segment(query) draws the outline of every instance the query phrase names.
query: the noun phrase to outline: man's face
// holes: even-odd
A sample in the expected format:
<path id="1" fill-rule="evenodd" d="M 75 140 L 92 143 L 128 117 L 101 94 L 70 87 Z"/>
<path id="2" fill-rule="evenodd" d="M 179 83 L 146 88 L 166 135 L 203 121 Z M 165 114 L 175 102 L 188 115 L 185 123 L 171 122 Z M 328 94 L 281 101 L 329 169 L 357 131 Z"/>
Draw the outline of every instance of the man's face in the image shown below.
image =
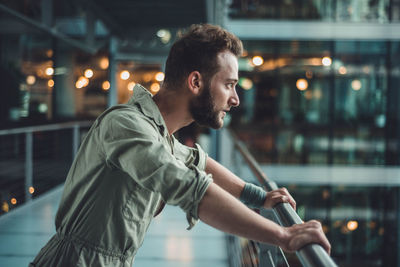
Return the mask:
<path id="1" fill-rule="evenodd" d="M 226 51 L 218 54 L 217 59 L 219 67 L 219 70 L 211 79 L 205 80 L 203 76 L 204 85 L 200 94 L 193 99 L 190 104 L 190 111 L 194 120 L 201 125 L 210 127 L 216 129 L 223 127 L 223 120 L 226 114 L 233 105 L 235 107 L 239 105 L 239 99 L 237 95 L 235 87 L 238 81 L 238 65 L 237 58 L 230 52 Z"/>

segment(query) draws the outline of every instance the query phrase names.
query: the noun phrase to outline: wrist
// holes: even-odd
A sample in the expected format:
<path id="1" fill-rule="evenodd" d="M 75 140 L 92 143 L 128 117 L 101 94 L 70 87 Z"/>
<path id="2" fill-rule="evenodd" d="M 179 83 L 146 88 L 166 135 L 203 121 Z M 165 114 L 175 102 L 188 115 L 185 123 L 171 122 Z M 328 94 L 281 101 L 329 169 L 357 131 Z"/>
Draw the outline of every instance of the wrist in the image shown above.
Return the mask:
<path id="1" fill-rule="evenodd" d="M 279 229 L 277 232 L 276 239 L 277 237 L 276 244 L 276 245 L 280 247 L 285 250 L 287 249 L 289 240 L 290 240 L 290 228 L 281 226 L 279 224 Z"/>
<path id="2" fill-rule="evenodd" d="M 251 183 L 246 183 L 242 191 L 240 196 L 240 200 L 247 205 L 254 208 L 261 208 L 263 207 L 266 200 L 266 197 L 267 193 L 262 188 Z"/>

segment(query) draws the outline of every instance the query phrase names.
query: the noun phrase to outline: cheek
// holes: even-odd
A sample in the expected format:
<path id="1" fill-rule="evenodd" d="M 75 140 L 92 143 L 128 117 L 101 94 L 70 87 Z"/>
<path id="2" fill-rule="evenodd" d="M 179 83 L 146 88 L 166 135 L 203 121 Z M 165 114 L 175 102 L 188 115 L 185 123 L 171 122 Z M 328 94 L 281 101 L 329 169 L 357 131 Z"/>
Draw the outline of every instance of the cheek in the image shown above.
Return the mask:
<path id="1" fill-rule="evenodd" d="M 217 96 L 214 98 L 213 105 L 215 109 L 221 109 L 225 104 L 225 97 L 220 95 L 218 96 Z"/>
<path id="2" fill-rule="evenodd" d="M 215 100 L 216 100 L 221 104 L 223 104 L 228 100 L 229 96 L 229 91 L 223 88 L 222 88 L 218 90 L 215 95 Z"/>

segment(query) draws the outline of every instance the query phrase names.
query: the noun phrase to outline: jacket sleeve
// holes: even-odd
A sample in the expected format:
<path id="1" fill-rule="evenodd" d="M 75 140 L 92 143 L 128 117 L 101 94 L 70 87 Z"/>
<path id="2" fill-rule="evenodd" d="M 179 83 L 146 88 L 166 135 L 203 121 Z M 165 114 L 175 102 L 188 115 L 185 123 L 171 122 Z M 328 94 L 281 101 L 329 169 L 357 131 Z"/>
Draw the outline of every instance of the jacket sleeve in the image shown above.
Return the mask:
<path id="1" fill-rule="evenodd" d="M 173 137 L 174 147 L 174 153 L 178 159 L 182 160 L 185 164 L 187 166 L 194 165 L 199 169 L 204 172 L 206 167 L 206 162 L 208 155 L 196 142 L 195 147 L 189 147 L 180 143 L 177 139 Z"/>
<path id="2" fill-rule="evenodd" d="M 107 164 L 112 167 L 117 168 L 125 172 L 140 185 L 149 190 L 160 193 L 164 201 L 168 204 L 180 206 L 187 214 L 191 229 L 198 217 L 198 206 L 212 180 L 210 176 L 193 164 L 186 166 L 185 162 L 174 156 L 171 152 L 171 147 L 164 143 L 162 137 L 156 128 L 144 117 L 140 113 L 132 112 L 113 112 L 104 118 L 100 127 L 99 138 L 103 145 L 103 149 L 106 159 Z"/>

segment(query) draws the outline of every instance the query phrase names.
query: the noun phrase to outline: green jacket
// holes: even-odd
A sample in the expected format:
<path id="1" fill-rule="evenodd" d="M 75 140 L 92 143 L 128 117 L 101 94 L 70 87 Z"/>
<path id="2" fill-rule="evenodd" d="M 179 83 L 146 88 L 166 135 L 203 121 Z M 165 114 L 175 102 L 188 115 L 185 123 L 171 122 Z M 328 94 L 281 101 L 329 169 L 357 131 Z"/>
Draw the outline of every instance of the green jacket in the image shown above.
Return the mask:
<path id="1" fill-rule="evenodd" d="M 117 105 L 107 110 L 97 118 L 84 140 L 67 176 L 59 209 L 56 218 L 56 228 L 57 232 L 36 257 L 31 266 L 131 266 L 136 252 L 143 242 L 144 236 L 153 217 L 162 203 L 180 206 L 187 214 L 190 229 L 198 218 L 198 205 L 209 185 L 212 181 L 211 177 L 204 172 L 207 156 L 200 147 L 190 148 L 179 143 L 174 137 L 169 135 L 164 121 L 149 92 L 140 85 L 136 85 L 131 100 L 125 105 Z"/>

